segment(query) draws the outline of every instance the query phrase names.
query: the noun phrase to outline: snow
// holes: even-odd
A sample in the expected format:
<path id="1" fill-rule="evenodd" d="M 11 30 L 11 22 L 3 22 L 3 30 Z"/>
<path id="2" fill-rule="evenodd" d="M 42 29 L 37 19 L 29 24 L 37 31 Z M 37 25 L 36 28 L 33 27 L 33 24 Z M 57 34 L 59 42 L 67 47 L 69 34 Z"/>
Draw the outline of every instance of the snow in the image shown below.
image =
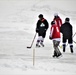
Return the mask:
<path id="1" fill-rule="evenodd" d="M 31 45 L 33 39 L 35 34 L 35 30 L 37 19 L 38 21 L 38 16 L 40 13 L 44 14 L 44 16 L 48 21 L 50 25 L 51 20 L 52 21 L 54 13 L 57 12 L 58 12 L 63 21 L 63 23 L 66 17 L 70 17 L 71 21 L 71 23 L 73 26 L 73 35 L 76 31 L 76 11 L 75 7 L 76 1 L 74 0 L 39 0 L 0 0 L 0 75 L 76 75 L 76 44 L 74 43 L 74 54 L 71 54 L 70 52 L 69 45 L 68 45 L 65 53 L 62 52 L 62 48 L 60 48 L 60 50 L 62 53 L 63 54 L 62 57 L 58 58 L 52 58 L 53 52 L 53 45 L 51 40 L 49 40 L 49 29 L 48 29 L 46 37 L 44 42 L 45 46 L 46 47 L 36 48 L 35 46 L 37 37 L 37 35 L 32 48 L 31 49 L 27 49 L 26 47 Z M 35 49 L 35 55 L 34 62 L 33 61 L 33 52 Z M 74 38 L 74 42 L 75 41 L 76 35 Z M 62 45 L 62 44 L 63 43 L 59 44 Z M 34 63 L 34 65 L 32 64 Z"/>

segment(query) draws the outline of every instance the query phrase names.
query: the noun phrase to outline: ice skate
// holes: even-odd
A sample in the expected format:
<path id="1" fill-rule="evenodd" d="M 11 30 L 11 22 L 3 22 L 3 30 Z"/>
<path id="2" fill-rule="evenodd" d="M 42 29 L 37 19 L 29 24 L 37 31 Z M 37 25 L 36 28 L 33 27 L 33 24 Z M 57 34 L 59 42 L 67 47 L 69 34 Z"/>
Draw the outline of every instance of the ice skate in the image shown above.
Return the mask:
<path id="1" fill-rule="evenodd" d="M 36 47 L 40 47 L 40 45 L 38 44 L 36 44 Z"/>
<path id="2" fill-rule="evenodd" d="M 55 50 L 54 53 L 53 57 L 57 57 L 57 54 Z"/>
<path id="3" fill-rule="evenodd" d="M 40 43 L 43 48 L 44 46 L 44 44 L 42 43 Z"/>
<path id="4" fill-rule="evenodd" d="M 72 54 L 73 52 L 73 48 L 70 48 L 71 52 Z"/>
<path id="5" fill-rule="evenodd" d="M 62 56 L 62 53 L 60 53 L 56 56 L 58 57 Z"/>

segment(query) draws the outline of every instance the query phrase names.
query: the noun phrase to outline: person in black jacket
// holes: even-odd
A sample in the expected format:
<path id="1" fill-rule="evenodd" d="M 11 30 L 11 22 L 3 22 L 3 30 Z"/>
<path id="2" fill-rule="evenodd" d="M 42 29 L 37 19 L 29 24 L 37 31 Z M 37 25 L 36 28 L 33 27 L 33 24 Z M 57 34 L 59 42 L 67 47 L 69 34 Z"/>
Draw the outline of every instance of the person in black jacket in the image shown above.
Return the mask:
<path id="1" fill-rule="evenodd" d="M 70 46 L 71 53 L 73 53 L 73 40 L 72 36 L 73 34 L 73 30 L 72 26 L 69 21 L 71 20 L 68 18 L 66 18 L 65 21 L 64 25 L 63 23 L 61 27 L 60 26 L 60 31 L 63 35 L 63 52 L 65 52 L 65 50 L 67 39 L 68 41 L 68 42 Z"/>
<path id="2" fill-rule="evenodd" d="M 46 35 L 47 28 L 48 29 L 49 25 L 46 19 L 45 19 L 41 13 L 38 17 L 39 17 L 39 20 L 37 21 L 37 25 L 36 25 L 36 31 L 38 33 L 38 39 L 37 39 L 36 47 L 40 47 L 40 45 L 44 47 L 43 41 L 44 42 L 44 39 Z M 39 44 L 41 44 L 39 45 Z"/>

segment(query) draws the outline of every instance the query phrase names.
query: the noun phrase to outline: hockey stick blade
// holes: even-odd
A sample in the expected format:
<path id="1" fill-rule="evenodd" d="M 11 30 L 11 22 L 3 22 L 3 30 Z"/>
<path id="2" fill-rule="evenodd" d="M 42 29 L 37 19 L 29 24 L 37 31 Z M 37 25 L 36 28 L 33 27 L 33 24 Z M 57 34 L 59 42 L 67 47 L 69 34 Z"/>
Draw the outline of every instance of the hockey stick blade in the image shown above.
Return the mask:
<path id="1" fill-rule="evenodd" d="M 32 46 L 33 44 L 37 33 L 35 33 L 34 37 L 30 46 L 26 48 L 32 48 Z"/>
<path id="2" fill-rule="evenodd" d="M 26 48 L 30 48 L 32 47 L 28 47 Z"/>

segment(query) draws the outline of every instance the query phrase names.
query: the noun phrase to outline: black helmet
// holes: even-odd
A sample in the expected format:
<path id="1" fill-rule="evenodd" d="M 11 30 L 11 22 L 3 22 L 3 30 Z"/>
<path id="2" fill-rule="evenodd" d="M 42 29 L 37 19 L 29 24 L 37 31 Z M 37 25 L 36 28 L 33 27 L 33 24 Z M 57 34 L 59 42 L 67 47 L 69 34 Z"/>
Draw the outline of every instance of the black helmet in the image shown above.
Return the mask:
<path id="1" fill-rule="evenodd" d="M 42 18 L 43 18 L 43 15 L 41 14 L 37 17 Z"/>
<path id="2" fill-rule="evenodd" d="M 69 17 L 65 18 L 65 21 L 69 22 L 71 20 L 68 18 Z"/>
<path id="3" fill-rule="evenodd" d="M 51 25 L 55 24 L 55 21 L 53 21 L 52 20 Z"/>

